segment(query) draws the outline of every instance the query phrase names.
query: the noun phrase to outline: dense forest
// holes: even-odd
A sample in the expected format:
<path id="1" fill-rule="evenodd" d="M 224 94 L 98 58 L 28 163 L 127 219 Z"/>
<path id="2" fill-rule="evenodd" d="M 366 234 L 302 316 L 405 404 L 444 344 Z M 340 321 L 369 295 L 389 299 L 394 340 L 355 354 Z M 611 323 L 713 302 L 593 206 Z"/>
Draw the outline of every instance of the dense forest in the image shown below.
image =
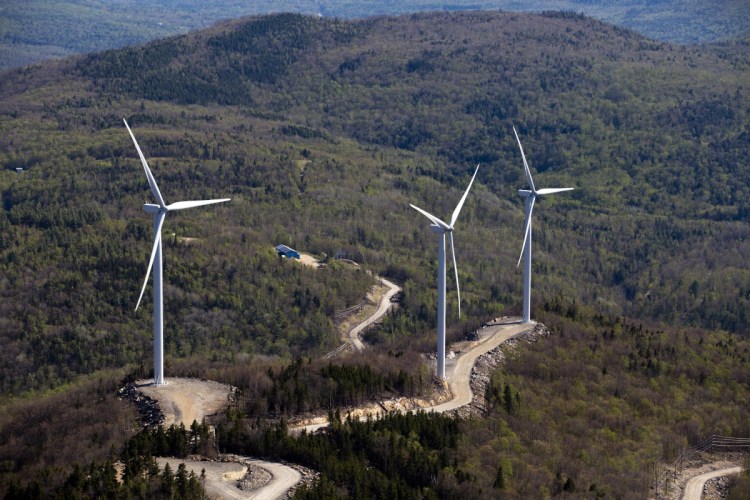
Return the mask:
<path id="1" fill-rule="evenodd" d="M 483 418 L 457 421 L 441 415 L 413 415 L 364 423 L 342 418 L 331 410 L 332 429 L 324 436 L 288 436 L 282 424 L 267 424 L 248 412 L 233 412 L 218 421 L 217 438 L 220 450 L 281 458 L 320 469 L 322 481 L 300 498 L 373 497 L 395 495 L 406 498 L 549 498 L 645 498 L 652 494 L 659 464 L 669 463 L 690 443 L 699 442 L 708 429 L 729 435 L 750 435 L 750 423 L 744 402 L 750 394 L 750 341 L 724 333 L 709 333 L 673 328 L 656 330 L 619 319 L 604 318 L 583 308 L 556 300 L 545 304 L 538 316 L 553 330 L 553 335 L 516 351 L 494 375 L 486 395 L 490 407 Z M 435 428 L 443 441 L 433 445 Z M 414 425 L 427 425 L 429 429 L 418 430 Z"/>
<path id="2" fill-rule="evenodd" d="M 203 477 L 187 471 L 185 464 L 179 464 L 175 472 L 167 463 L 161 470 L 154 457 L 168 456 L 185 459 L 189 454 L 201 454 L 206 457 L 215 458 L 215 442 L 208 424 L 194 422 L 190 429 L 173 425 L 165 430 L 161 425 L 153 430 L 143 430 L 127 439 L 119 455 L 112 448 L 106 458 L 93 460 L 86 465 L 83 454 L 76 456 L 71 471 L 67 474 L 60 468 L 43 469 L 41 476 L 47 481 L 30 474 L 22 482 L 16 479 L 9 480 L 4 499 L 79 498 L 157 498 L 204 499 L 205 495 L 202 484 Z M 52 458 L 54 464 L 58 459 Z"/>
<path id="3" fill-rule="evenodd" d="M 250 451 L 270 419 L 353 404 L 387 393 L 414 394 L 430 382 L 417 354 L 434 349 L 436 240 L 410 202 L 445 218 L 456 204 L 476 162 L 480 172 L 456 230 L 463 318 L 456 317 L 454 288 L 448 288 L 450 333 L 453 339 L 494 316 L 520 312 L 520 272 L 515 266 L 521 246 L 523 169 L 511 127 L 518 129 L 538 187 L 577 186 L 571 194 L 542 200 L 535 214 L 532 316 L 549 324 L 554 335 L 518 352 L 495 376 L 489 399 L 497 403 L 485 420 L 460 422 L 459 438 L 439 460 L 420 442 L 438 479 L 430 485 L 406 482 L 388 487 L 446 496 L 467 492 L 481 496 L 502 485 L 510 498 L 586 491 L 591 496 L 646 491 L 654 474 L 649 468 L 710 433 L 750 436 L 747 410 L 749 321 L 750 107 L 747 39 L 702 46 L 672 46 L 575 14 L 439 13 L 353 21 L 286 15 L 252 18 L 149 44 L 6 72 L 0 80 L 0 333 L 0 391 L 3 395 L 0 460 L 4 480 L 53 465 L 63 483 L 71 463 L 48 458 L 61 445 L 55 432 L 30 436 L 22 423 L 31 414 L 51 429 L 59 423 L 50 409 L 59 399 L 104 386 L 95 402 L 82 399 L 70 408 L 89 428 L 124 376 L 147 376 L 151 362 L 151 285 L 137 314 L 133 310 L 150 251 L 151 218 L 140 209 L 152 196 L 122 119 L 129 121 L 167 201 L 230 197 L 231 203 L 170 217 L 164 225 L 166 375 L 208 376 L 240 387 L 245 397 L 226 419 L 221 445 Z M 400 307 L 367 337 L 377 345 L 372 356 L 325 363 L 317 359 L 339 343 L 333 313 L 361 301 L 375 280 L 364 268 L 397 281 L 404 289 Z M 133 431 L 113 425 L 82 440 L 93 448 L 79 463 L 104 467 Z M 315 270 L 278 257 L 272 247 L 280 242 L 316 255 L 328 265 Z M 357 493 L 359 486 L 342 484 L 337 464 L 319 485 Z M 124 402 L 109 405 L 123 422 L 134 417 Z M 14 456 L 18 439 L 28 439 L 28 456 Z M 626 482 L 617 481 L 634 463 L 644 465 Z M 298 452 L 291 441 L 282 448 L 290 460 Z M 336 261 L 342 256 L 359 262 L 360 270 Z"/>

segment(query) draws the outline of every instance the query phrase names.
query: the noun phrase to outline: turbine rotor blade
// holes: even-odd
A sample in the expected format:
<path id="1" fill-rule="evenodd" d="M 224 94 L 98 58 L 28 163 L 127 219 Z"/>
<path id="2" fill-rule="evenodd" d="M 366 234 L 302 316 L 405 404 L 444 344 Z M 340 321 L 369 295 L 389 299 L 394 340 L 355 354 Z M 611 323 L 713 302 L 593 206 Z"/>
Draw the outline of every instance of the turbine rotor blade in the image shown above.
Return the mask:
<path id="1" fill-rule="evenodd" d="M 517 265 L 518 268 L 522 259 L 529 235 L 530 231 L 532 214 L 535 201 L 535 196 L 532 196 L 531 199 L 528 217 L 525 222 L 525 227 L 524 238 L 521 251 Z"/>
<path id="2" fill-rule="evenodd" d="M 214 199 L 210 200 L 186 201 L 176 202 L 165 207 L 169 210 L 179 210 L 201 206 L 219 203 L 230 201 L 230 199 Z"/>
<path id="3" fill-rule="evenodd" d="M 166 214 L 164 211 L 158 213 L 156 222 L 154 242 L 142 290 L 141 290 L 135 310 L 137 311 L 142 298 L 152 269 L 156 254 L 161 242 L 161 230 Z"/>
<path id="4" fill-rule="evenodd" d="M 126 120 L 123 118 L 126 127 L 134 143 L 144 168 L 151 191 L 160 207 L 164 208 L 166 205 L 160 192 L 157 185 L 139 145 Z"/>
<path id="5" fill-rule="evenodd" d="M 458 307 L 458 314 L 459 320 L 461 315 L 461 306 L 460 291 L 458 273 L 456 261 L 456 256 L 455 252 L 453 236 L 452 230 L 449 234 L 451 248 L 451 252 L 453 260 L 453 265 L 455 273 L 456 285 L 457 289 Z"/>
<path id="6" fill-rule="evenodd" d="M 541 195 L 551 194 L 573 190 L 576 188 L 544 188 L 539 190 L 538 191 L 537 189 L 536 194 Z"/>
<path id="7" fill-rule="evenodd" d="M 536 192 L 533 181 L 527 161 L 521 144 L 520 139 L 514 126 L 513 125 L 513 130 L 519 146 L 521 153 L 525 170 L 525 174 L 527 179 L 528 184 L 532 192 Z"/>
<path id="8" fill-rule="evenodd" d="M 451 227 L 441 220 L 431 214 L 420 208 L 410 203 L 410 207 L 411 207 L 419 212 L 429 219 L 434 224 L 446 231 L 450 231 Z"/>
<path id="9" fill-rule="evenodd" d="M 451 219 L 450 226 L 453 227 L 462 208 L 476 176 L 478 171 L 479 165 L 478 164 L 472 177 L 470 182 L 459 203 L 456 207 L 452 215 Z"/>

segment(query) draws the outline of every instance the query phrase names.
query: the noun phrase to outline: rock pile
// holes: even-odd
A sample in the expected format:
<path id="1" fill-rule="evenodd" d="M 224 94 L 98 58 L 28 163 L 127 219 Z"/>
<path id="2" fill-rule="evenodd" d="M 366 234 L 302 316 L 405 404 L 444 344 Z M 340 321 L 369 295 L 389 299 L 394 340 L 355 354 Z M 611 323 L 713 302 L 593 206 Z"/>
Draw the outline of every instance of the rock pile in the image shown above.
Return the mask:
<path id="1" fill-rule="evenodd" d="M 238 481 L 237 487 L 241 490 L 246 491 L 254 491 L 267 485 L 273 478 L 272 474 L 267 470 L 261 467 L 244 462 L 247 466 L 247 471 L 244 477 Z"/>
<path id="2" fill-rule="evenodd" d="M 471 387 L 473 395 L 471 403 L 454 411 L 455 415 L 460 418 L 480 417 L 486 414 L 489 408 L 485 396 L 491 381 L 492 374 L 502 363 L 508 353 L 513 351 L 520 341 L 530 343 L 535 342 L 542 337 L 549 336 L 550 332 L 545 325 L 537 322 L 532 331 L 510 339 L 477 359 L 471 374 Z"/>
<path id="3" fill-rule="evenodd" d="M 708 480 L 704 486 L 704 489 L 702 499 L 713 500 L 728 498 L 729 494 L 729 486 L 732 479 L 728 476 L 722 476 Z"/>
<path id="4" fill-rule="evenodd" d="M 136 406 L 141 416 L 141 419 L 145 427 L 149 428 L 164 424 L 165 420 L 165 416 L 161 410 L 157 401 L 141 393 L 135 383 L 129 383 L 118 390 L 118 397 L 133 402 Z"/>
<path id="5" fill-rule="evenodd" d="M 284 464 L 296 470 L 301 474 L 302 478 L 295 486 L 289 489 L 283 498 L 286 500 L 291 500 L 294 496 L 297 489 L 301 487 L 310 487 L 319 480 L 320 473 L 306 467 L 296 464 L 286 463 Z"/>

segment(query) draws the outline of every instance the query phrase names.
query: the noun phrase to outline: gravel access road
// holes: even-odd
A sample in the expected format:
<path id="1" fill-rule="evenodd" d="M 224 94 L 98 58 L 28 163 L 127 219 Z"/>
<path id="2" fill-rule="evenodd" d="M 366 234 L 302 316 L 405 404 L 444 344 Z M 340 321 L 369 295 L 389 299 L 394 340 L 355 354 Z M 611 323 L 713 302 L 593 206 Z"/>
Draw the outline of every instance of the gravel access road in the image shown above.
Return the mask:
<path id="1" fill-rule="evenodd" d="M 382 318 L 393 305 L 391 301 L 392 297 L 401 291 L 401 288 L 393 283 L 383 278 L 380 278 L 381 283 L 390 288 L 381 299 L 377 310 L 367 319 L 353 328 L 349 332 L 349 338 L 352 344 L 357 351 L 364 351 L 365 345 L 361 339 L 360 334 L 368 327 Z"/>
<path id="2" fill-rule="evenodd" d="M 701 500 L 705 483 L 711 479 L 727 475 L 738 474 L 742 472 L 742 467 L 738 466 L 735 467 L 725 468 L 701 474 L 693 477 L 687 482 L 683 493 L 682 500 Z"/>
<path id="3" fill-rule="evenodd" d="M 425 411 L 447 412 L 471 403 L 473 396 L 470 383 L 473 366 L 479 357 L 494 349 L 504 342 L 514 337 L 524 334 L 533 330 L 536 324 L 535 322 L 523 324 L 516 320 L 508 320 L 484 327 L 479 333 L 479 340 L 472 343 L 471 346 L 454 359 L 446 360 L 446 380 L 453 396 L 451 400 L 435 406 L 421 408 Z M 309 433 L 327 426 L 328 422 L 320 422 L 295 428 L 292 432 L 299 433 L 304 429 Z"/>
<path id="4" fill-rule="evenodd" d="M 448 360 L 446 364 L 446 379 L 453 396 L 451 400 L 436 406 L 424 409 L 428 411 L 443 412 L 451 411 L 471 403 L 473 396 L 470 383 L 472 370 L 477 359 L 481 356 L 494 349 L 504 342 L 519 335 L 532 331 L 536 323 L 506 322 L 485 327 L 480 333 L 480 340 L 472 347 L 453 360 Z"/>
<path id="5" fill-rule="evenodd" d="M 194 461 L 172 458 L 156 458 L 161 468 L 168 463 L 174 473 L 180 464 L 184 463 L 188 471 L 193 471 L 199 478 L 204 469 L 206 478 L 205 485 L 206 494 L 210 498 L 215 498 L 236 500 L 259 499 L 277 499 L 283 497 L 289 489 L 300 481 L 301 475 L 298 471 L 282 464 L 253 459 L 246 459 L 246 463 L 252 464 L 267 470 L 273 477 L 271 481 L 264 486 L 254 491 L 243 491 L 237 487 L 238 481 L 244 477 L 248 469 L 247 465 L 235 462 L 220 462 Z"/>
<path id="6" fill-rule="evenodd" d="M 202 469 L 206 471 L 205 487 L 208 495 L 214 498 L 244 499 L 253 498 L 275 499 L 285 495 L 288 490 L 300 481 L 302 475 L 296 470 L 283 464 L 245 458 L 246 463 L 252 463 L 270 472 L 273 478 L 267 485 L 255 491 L 243 491 L 237 487 L 238 481 L 247 473 L 247 466 L 236 462 L 214 462 L 159 458 L 160 467 L 168 462 L 174 471 L 181 463 L 185 463 L 187 468 L 200 476 Z M 166 418 L 166 425 L 183 423 L 187 428 L 195 420 L 200 421 L 205 417 L 221 410 L 228 402 L 229 386 L 210 381 L 191 379 L 169 378 L 164 386 L 154 387 L 149 380 L 136 382 L 140 391 L 157 400 Z M 425 411 L 444 412 L 454 410 L 470 403 L 473 397 L 470 383 L 473 366 L 478 358 L 510 339 L 533 330 L 535 323 L 522 324 L 516 321 L 507 321 L 487 326 L 479 331 L 479 340 L 472 342 L 460 355 L 446 363 L 446 379 L 453 396 L 451 400 L 435 406 L 424 408 Z M 358 335 L 362 330 L 383 316 L 391 305 L 390 298 L 401 290 L 398 286 L 386 280 L 381 280 L 390 289 L 381 300 L 377 311 L 349 333 L 353 344 L 359 351 L 364 347 Z M 302 427 L 311 432 L 328 424 L 326 423 Z"/>

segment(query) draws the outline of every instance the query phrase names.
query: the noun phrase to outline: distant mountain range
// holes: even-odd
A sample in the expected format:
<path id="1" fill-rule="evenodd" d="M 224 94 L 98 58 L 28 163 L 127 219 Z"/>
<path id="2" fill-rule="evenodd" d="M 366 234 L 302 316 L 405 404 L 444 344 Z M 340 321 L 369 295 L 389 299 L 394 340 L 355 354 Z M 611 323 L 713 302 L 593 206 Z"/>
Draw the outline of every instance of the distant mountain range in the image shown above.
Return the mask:
<path id="1" fill-rule="evenodd" d="M 7 0 L 0 5 L 0 69 L 15 67 L 46 59 L 127 46 L 207 27 L 221 20 L 264 13 L 289 12 L 343 18 L 355 18 L 425 11 L 488 10 L 529 11 L 567 11 L 580 13 L 636 31 L 652 39 L 680 43 L 702 43 L 747 36 L 750 32 L 750 10 L 745 0 L 722 0 L 707 2 L 700 0 L 667 1 L 651 0 L 526 0 L 452 0 L 446 3 L 424 0 L 357 2 L 342 0 L 321 1 L 303 0 L 260 0 L 253 2 L 234 0 L 165 2 L 157 0 L 115 0 L 106 2 L 83 0 Z"/>

